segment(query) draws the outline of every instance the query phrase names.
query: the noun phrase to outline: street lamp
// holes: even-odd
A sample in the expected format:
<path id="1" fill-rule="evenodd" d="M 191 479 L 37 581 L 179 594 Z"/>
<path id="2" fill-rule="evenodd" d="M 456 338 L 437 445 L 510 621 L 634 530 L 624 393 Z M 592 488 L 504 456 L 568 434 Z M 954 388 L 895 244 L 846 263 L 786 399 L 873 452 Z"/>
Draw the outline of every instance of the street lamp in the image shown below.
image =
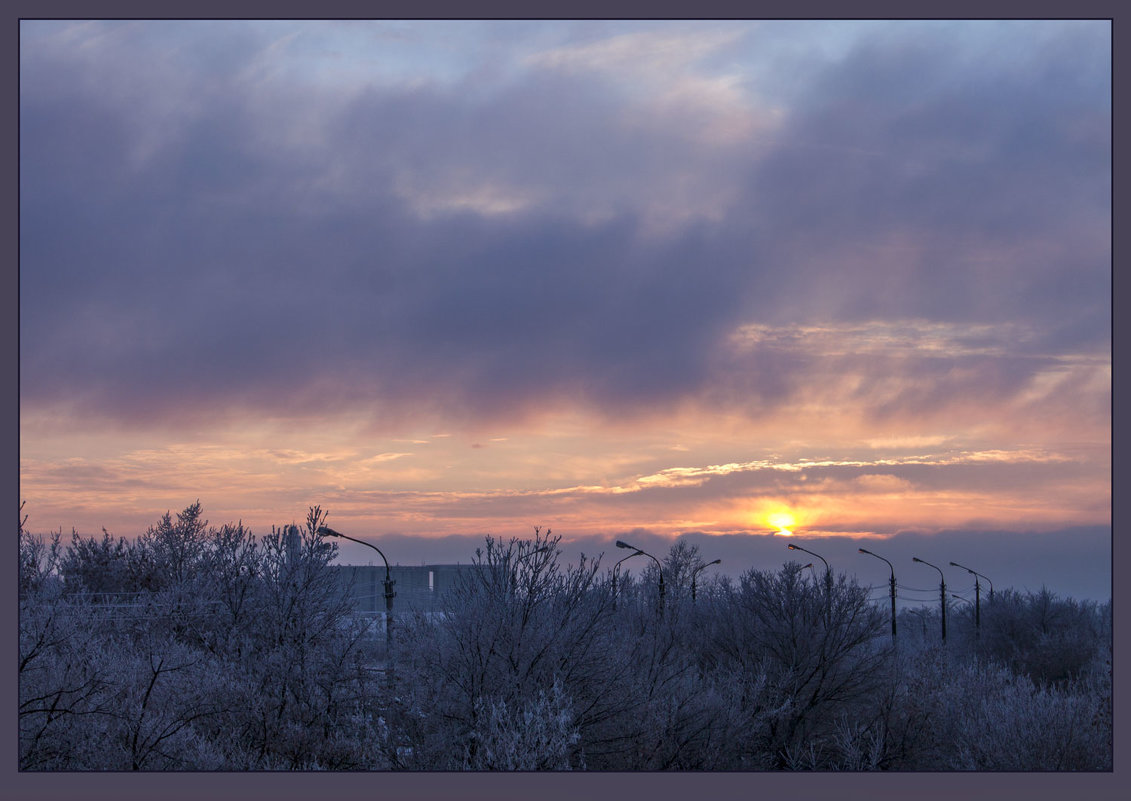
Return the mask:
<path id="1" fill-rule="evenodd" d="M 692 574 L 691 592 L 693 604 L 696 600 L 696 582 L 698 574 L 707 567 L 712 565 L 721 564 L 721 559 L 717 559 L 713 561 L 702 565 L 695 569 Z"/>
<path id="2" fill-rule="evenodd" d="M 617 599 L 617 578 L 620 564 L 624 561 L 644 553 L 638 550 L 619 560 L 614 565 L 612 572 L 612 582 L 613 608 L 616 609 Z M 617 540 L 616 545 L 620 548 L 632 548 Z"/>
<path id="3" fill-rule="evenodd" d="M 340 533 L 326 526 L 322 526 L 317 529 L 317 534 L 333 537 L 343 538 L 369 547 L 376 551 L 381 557 L 385 566 L 385 579 L 384 583 L 385 591 L 384 595 L 386 604 L 386 618 L 385 622 L 387 654 L 390 664 L 392 660 L 392 649 L 393 599 L 396 593 L 393 589 L 395 581 L 391 579 L 389 564 L 381 550 L 375 545 Z"/>
<path id="4" fill-rule="evenodd" d="M 940 578 L 941 582 L 940 587 L 941 615 L 941 631 L 943 643 L 946 637 L 946 591 L 945 578 L 940 568 L 930 563 L 913 556 L 913 561 L 927 565 L 937 570 L 940 574 Z"/>
<path id="5" fill-rule="evenodd" d="M 888 564 L 891 571 L 890 583 L 891 621 L 891 631 L 894 643 L 896 636 L 896 581 L 893 564 L 885 558 L 863 548 L 857 548 L 860 553 L 874 556 Z"/>
<path id="6" fill-rule="evenodd" d="M 801 551 L 809 554 L 815 556 L 823 562 L 826 568 L 825 577 L 826 588 L 831 599 L 832 579 L 831 569 L 827 561 L 817 553 L 808 550 L 800 546 L 791 543 L 787 545 L 787 549 Z"/>
<path id="7" fill-rule="evenodd" d="M 787 549 L 802 551 L 817 557 L 825 564 L 826 570 L 826 575 L 831 576 L 831 568 L 826 560 L 818 554 L 815 553 L 795 544 L 791 543 L 787 545 Z"/>
<path id="8" fill-rule="evenodd" d="M 665 592 L 665 586 L 662 565 L 658 559 L 652 555 L 636 547 L 621 541 L 617 540 L 615 544 L 617 548 L 630 549 L 636 551 L 632 556 L 639 554 L 647 556 L 653 560 L 657 565 L 659 576 L 659 597 L 658 614 L 661 619 L 663 615 Z"/>
<path id="9" fill-rule="evenodd" d="M 959 567 L 974 575 L 975 575 L 975 611 L 976 631 L 980 635 L 980 587 L 979 578 L 985 578 L 990 584 L 990 599 L 992 604 L 993 596 L 993 587 L 992 582 L 986 577 L 969 568 L 952 561 L 951 560 L 950 565 Z"/>
<path id="10" fill-rule="evenodd" d="M 831 620 L 831 607 L 833 580 L 831 569 L 827 561 L 818 554 L 795 544 L 789 543 L 787 549 L 801 551 L 809 554 L 815 556 L 823 562 L 826 568 L 825 574 L 826 604 L 825 615 L 826 621 L 826 625 L 829 625 Z"/>

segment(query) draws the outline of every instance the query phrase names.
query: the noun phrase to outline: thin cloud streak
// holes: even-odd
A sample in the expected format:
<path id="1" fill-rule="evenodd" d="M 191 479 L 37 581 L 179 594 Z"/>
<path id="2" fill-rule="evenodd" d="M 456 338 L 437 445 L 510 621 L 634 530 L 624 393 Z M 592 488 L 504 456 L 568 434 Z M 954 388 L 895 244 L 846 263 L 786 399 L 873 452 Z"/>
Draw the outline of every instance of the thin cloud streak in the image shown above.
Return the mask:
<path id="1" fill-rule="evenodd" d="M 23 481 L 39 488 L 40 497 L 71 496 L 70 483 L 81 479 L 88 487 L 87 503 L 101 499 L 106 514 L 123 495 L 144 486 L 161 487 L 171 506 L 182 505 L 177 493 L 220 494 L 242 497 L 256 508 L 270 508 L 265 499 L 274 498 L 281 508 L 295 509 L 311 498 L 344 519 L 382 530 L 410 529 L 429 535 L 459 532 L 464 525 L 492 519 L 501 531 L 522 528 L 529 519 L 547 516 L 573 530 L 592 531 L 634 521 L 673 534 L 691 528 L 731 531 L 763 529 L 769 506 L 783 505 L 803 511 L 802 523 L 812 537 L 817 530 L 855 530 L 864 535 L 889 534 L 909 525 L 929 530 L 970 520 L 981 525 L 1013 522 L 1039 527 L 1106 518 L 1108 495 L 1095 468 L 1073 456 L 1034 449 L 924 453 L 868 459 L 802 459 L 790 463 L 771 459 L 697 467 L 671 467 L 613 482 L 520 489 L 460 487 L 459 477 L 397 466 L 401 461 L 386 453 L 371 457 L 298 458 L 273 452 L 248 453 L 174 447 L 163 453 L 142 450 L 126 459 L 93 464 L 74 459 L 64 468 L 26 461 Z M 426 490 L 416 488 L 429 479 L 442 489 Z M 1058 512 L 1070 500 L 1071 515 Z"/>

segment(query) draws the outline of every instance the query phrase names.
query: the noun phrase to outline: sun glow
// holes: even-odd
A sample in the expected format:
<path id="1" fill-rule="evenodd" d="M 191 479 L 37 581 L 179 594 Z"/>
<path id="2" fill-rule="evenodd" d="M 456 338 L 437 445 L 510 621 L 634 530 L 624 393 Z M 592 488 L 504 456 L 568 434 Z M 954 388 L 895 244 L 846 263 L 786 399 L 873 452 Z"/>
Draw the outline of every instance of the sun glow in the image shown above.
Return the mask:
<path id="1" fill-rule="evenodd" d="M 778 511 L 768 515 L 766 519 L 767 523 L 771 526 L 779 529 L 778 534 L 785 536 L 792 536 L 792 530 L 796 525 L 796 519 L 793 514 L 785 511 Z"/>

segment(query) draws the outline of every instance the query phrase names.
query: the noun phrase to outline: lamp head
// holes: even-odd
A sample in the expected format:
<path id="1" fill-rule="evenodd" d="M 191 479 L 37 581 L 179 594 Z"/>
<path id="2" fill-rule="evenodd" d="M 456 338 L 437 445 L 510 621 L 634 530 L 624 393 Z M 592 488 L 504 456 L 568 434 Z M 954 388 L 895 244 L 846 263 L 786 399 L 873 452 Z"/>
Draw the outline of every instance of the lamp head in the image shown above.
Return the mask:
<path id="1" fill-rule="evenodd" d="M 316 533 L 320 535 L 326 536 L 337 537 L 341 537 L 342 535 L 334 530 L 326 526 L 322 526 L 317 529 Z"/>
<path id="2" fill-rule="evenodd" d="M 795 545 L 791 543 L 792 544 L 787 544 L 787 548 L 791 550 L 798 550 L 799 548 Z"/>
<path id="3" fill-rule="evenodd" d="M 615 543 L 616 547 L 625 549 L 639 550 L 634 547 L 622 541 L 618 540 Z"/>
<path id="4" fill-rule="evenodd" d="M 923 561 L 917 557 L 913 557 L 913 562 L 921 563 Z"/>
<path id="5" fill-rule="evenodd" d="M 713 561 L 708 563 L 708 565 L 719 564 L 721 564 L 721 559 L 717 559 Z"/>
<path id="6" fill-rule="evenodd" d="M 863 548 L 858 548 L 858 552 L 862 553 L 871 555 L 871 552 Z"/>

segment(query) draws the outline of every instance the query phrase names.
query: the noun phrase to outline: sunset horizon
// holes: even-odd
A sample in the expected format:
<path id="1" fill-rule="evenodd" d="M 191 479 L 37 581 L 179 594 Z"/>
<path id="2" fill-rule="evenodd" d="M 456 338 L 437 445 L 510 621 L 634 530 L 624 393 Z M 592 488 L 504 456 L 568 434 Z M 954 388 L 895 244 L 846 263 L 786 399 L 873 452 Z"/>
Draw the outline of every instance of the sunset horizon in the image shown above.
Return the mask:
<path id="1" fill-rule="evenodd" d="M 381 544 L 395 563 L 468 561 L 485 537 L 529 537 L 536 526 L 554 530 L 567 554 L 598 552 L 629 532 L 662 554 L 682 537 L 731 575 L 796 559 L 786 543 L 829 547 L 834 568 L 878 585 L 887 568 L 854 552 L 887 547 L 911 577 L 911 556 L 983 563 L 996 582 L 1105 600 L 1111 594 L 1111 24 L 1106 21 L 22 21 L 20 27 L 20 495 L 31 532 L 132 537 L 199 500 L 211 525 L 241 521 L 260 535 L 321 508 L 338 531 Z M 338 562 L 365 564 L 366 548 L 342 543 Z"/>

